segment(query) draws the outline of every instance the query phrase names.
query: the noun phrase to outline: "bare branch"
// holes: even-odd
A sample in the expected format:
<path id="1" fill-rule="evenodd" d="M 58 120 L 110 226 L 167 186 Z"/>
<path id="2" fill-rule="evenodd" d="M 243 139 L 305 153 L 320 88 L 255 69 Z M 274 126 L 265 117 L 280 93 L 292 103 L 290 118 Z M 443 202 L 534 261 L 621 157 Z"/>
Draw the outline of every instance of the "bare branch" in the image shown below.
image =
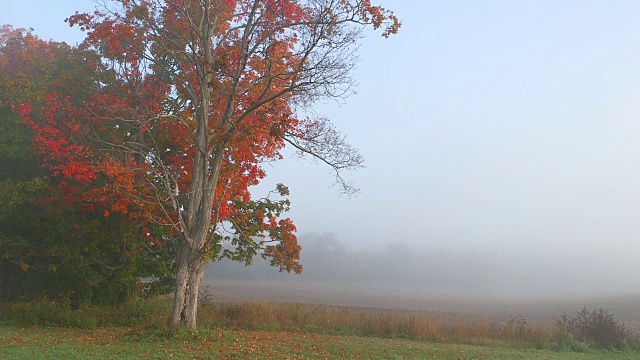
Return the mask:
<path id="1" fill-rule="evenodd" d="M 287 132 L 283 139 L 297 149 L 300 156 L 309 155 L 318 160 L 328 165 L 335 171 L 336 179 L 336 183 L 342 187 L 343 193 L 349 195 L 359 192 L 359 189 L 354 188 L 352 184 L 345 181 L 342 176 L 343 170 L 355 170 L 359 168 L 364 168 L 364 159 L 358 151 L 346 142 L 346 136 L 341 134 L 327 118 L 320 118 L 318 120 L 306 123 L 306 127 L 298 132 Z"/>

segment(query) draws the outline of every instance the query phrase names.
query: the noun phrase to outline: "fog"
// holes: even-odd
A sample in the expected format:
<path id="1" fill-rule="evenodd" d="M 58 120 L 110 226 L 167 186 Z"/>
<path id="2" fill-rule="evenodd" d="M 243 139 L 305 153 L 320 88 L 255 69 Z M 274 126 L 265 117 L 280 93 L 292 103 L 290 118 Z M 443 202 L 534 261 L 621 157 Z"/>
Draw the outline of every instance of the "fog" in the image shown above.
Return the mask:
<path id="1" fill-rule="evenodd" d="M 258 261 L 249 269 L 240 264 L 221 263 L 210 265 L 206 278 L 278 279 L 287 281 L 401 284 L 435 292 L 495 296 L 542 296 L 640 292 L 640 66 L 639 1 L 442 1 L 380 1 L 404 22 L 399 34 L 387 40 L 369 32 L 360 49 L 360 61 L 354 77 L 359 84 L 354 95 L 343 101 L 318 104 L 313 111 L 331 118 L 366 159 L 366 168 L 344 176 L 362 190 L 354 198 L 340 197 L 329 169 L 321 164 L 297 159 L 291 151 L 285 151 L 285 161 L 264 165 L 268 177 L 253 192 L 260 197 L 280 182 L 290 187 L 292 206 L 290 214 L 299 231 L 304 270 L 302 276 L 284 275 Z M 59 2 L 29 0 L 0 3 L 0 22 L 33 28 L 41 37 L 76 42 L 83 36 L 61 21 L 76 10 L 91 10 L 92 3 L 82 0 Z"/>
<path id="2" fill-rule="evenodd" d="M 543 299 L 548 298 L 585 297 L 599 295 L 620 295 L 629 293 L 636 286 L 637 274 L 627 271 L 626 265 L 616 264 L 615 258 L 608 258 L 604 254 L 602 259 L 591 262 L 590 258 L 581 258 L 581 253 L 532 254 L 527 257 L 511 257 L 487 251 L 483 252 L 439 250 L 418 250 L 406 244 L 394 243 L 387 245 L 385 249 L 374 251 L 357 251 L 347 247 L 336 234 L 329 233 L 319 234 L 308 233 L 300 235 L 299 240 L 303 248 L 301 258 L 304 268 L 301 275 L 282 273 L 271 267 L 261 258 L 256 258 L 251 266 L 236 262 L 222 261 L 208 266 L 205 276 L 206 280 L 281 281 L 310 284 L 320 283 L 373 286 L 391 292 L 401 289 L 405 294 L 410 288 L 417 292 L 439 296 L 457 296 L 508 299 L 528 298 Z"/>
<path id="3" fill-rule="evenodd" d="M 329 170 L 319 164 L 290 158 L 267 168 L 264 190 L 281 181 L 291 188 L 292 210 L 290 214 L 301 234 L 332 232 L 355 261 L 352 270 L 368 281 L 393 281 L 463 293 L 508 293 L 516 296 L 566 294 L 640 292 L 640 106 L 640 46 L 640 24 L 632 14 L 640 13 L 640 3 L 635 1 L 489 2 L 457 1 L 444 3 L 399 1 L 388 4 L 404 22 L 400 34 L 385 41 L 370 35 L 361 48 L 361 61 L 355 77 L 360 83 L 356 93 L 343 104 L 328 103 L 316 109 L 332 118 L 365 157 L 367 168 L 346 176 L 362 189 L 361 195 L 351 199 L 337 196 Z M 314 246 L 301 237 L 304 271 L 312 272 Z"/>

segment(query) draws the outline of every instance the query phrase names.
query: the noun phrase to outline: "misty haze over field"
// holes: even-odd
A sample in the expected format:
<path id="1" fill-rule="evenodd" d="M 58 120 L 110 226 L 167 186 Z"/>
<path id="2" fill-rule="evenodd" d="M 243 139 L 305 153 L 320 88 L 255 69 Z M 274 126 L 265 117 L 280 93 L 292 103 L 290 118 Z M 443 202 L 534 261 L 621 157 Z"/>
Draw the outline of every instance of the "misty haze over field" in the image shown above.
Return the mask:
<path id="1" fill-rule="evenodd" d="M 394 284 L 445 293 L 513 296 L 591 294 L 640 292 L 640 21 L 640 2 L 633 0 L 610 1 L 434 1 L 373 1 L 393 10 L 404 23 L 398 35 L 385 40 L 369 32 L 360 49 L 360 62 L 354 77 L 360 85 L 344 104 L 324 103 L 312 110 L 331 118 L 366 159 L 366 168 L 346 176 L 363 190 L 356 198 L 340 197 L 333 187 L 333 174 L 321 164 L 298 159 L 285 150 L 286 160 L 264 166 L 268 176 L 252 193 L 260 197 L 282 182 L 291 189 L 291 217 L 299 230 L 304 270 L 301 276 L 280 274 L 257 258 L 253 267 L 225 262 L 209 265 L 205 279 L 274 279 L 292 281 Z M 42 38 L 76 43 L 84 36 L 62 22 L 76 11 L 92 11 L 94 3 L 84 0 L 57 2 L 25 0 L 0 2 L 0 22 L 34 29 Z"/>
<path id="2" fill-rule="evenodd" d="M 601 266 L 580 260 L 580 253 L 532 254 L 526 258 L 506 256 L 490 252 L 457 252 L 442 250 L 419 250 L 403 243 L 390 243 L 385 249 L 365 251 L 350 250 L 335 234 L 320 234 L 302 234 L 299 239 L 303 249 L 301 260 L 304 266 L 303 275 L 280 273 L 274 268 L 269 267 L 266 261 L 258 257 L 252 266 L 230 261 L 224 261 L 210 265 L 205 274 L 205 280 L 272 280 L 305 283 L 319 283 L 372 285 L 391 291 L 401 288 L 405 291 L 409 289 L 433 295 L 459 295 L 494 298 L 559 298 L 569 296 L 585 296 L 629 293 L 636 285 L 637 274 L 626 271 L 626 264 Z"/>

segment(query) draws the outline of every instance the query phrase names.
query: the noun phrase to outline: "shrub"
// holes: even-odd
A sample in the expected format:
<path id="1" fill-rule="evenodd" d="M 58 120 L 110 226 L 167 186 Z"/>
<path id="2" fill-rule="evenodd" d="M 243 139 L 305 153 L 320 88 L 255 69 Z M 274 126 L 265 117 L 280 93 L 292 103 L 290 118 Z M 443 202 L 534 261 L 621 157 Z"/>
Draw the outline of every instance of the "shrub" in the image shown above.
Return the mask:
<path id="1" fill-rule="evenodd" d="M 638 352 L 640 352 L 640 335 L 635 335 L 637 336 L 633 339 L 629 339 L 626 345 L 626 347 L 630 350 Z"/>
<path id="2" fill-rule="evenodd" d="M 86 304 L 81 304 L 77 309 L 73 309 L 69 300 L 57 302 L 46 300 L 16 303 L 10 305 L 7 310 L 0 311 L 1 319 L 7 319 L 14 324 L 32 326 L 54 326 L 84 328 L 95 328 L 101 326 L 123 326 L 154 327 L 161 328 L 166 326 L 166 319 L 171 310 L 171 302 L 167 299 L 139 299 L 122 306 L 101 306 Z"/>
<path id="3" fill-rule="evenodd" d="M 28 303 L 16 303 L 11 306 L 11 311 L 8 318 L 22 325 L 42 325 L 46 326 L 57 325 L 67 325 L 71 311 L 69 302 L 56 302 L 45 300 L 41 300 Z"/>
<path id="4" fill-rule="evenodd" d="M 627 342 L 631 337 L 631 332 L 622 324 L 615 321 L 613 315 L 609 313 L 601 308 L 589 311 L 584 307 L 581 311 L 576 311 L 575 317 L 570 317 L 565 313 L 560 317 L 555 319 L 556 324 L 560 329 L 561 332 L 569 335 L 580 342 L 591 343 L 598 347 L 608 349 L 624 347 Z"/>

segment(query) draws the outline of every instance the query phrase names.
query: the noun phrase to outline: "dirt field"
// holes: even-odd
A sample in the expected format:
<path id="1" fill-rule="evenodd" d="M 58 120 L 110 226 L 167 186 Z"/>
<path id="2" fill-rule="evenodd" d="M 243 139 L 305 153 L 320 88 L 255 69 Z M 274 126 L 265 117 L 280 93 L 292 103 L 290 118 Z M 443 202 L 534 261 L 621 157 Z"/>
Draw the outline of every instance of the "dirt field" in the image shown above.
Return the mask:
<path id="1" fill-rule="evenodd" d="M 231 302 L 257 300 L 276 302 L 319 304 L 334 306 L 349 306 L 382 309 L 394 309 L 436 312 L 452 316 L 484 317 L 494 322 L 506 321 L 510 318 L 524 319 L 531 323 L 550 323 L 564 311 L 571 315 L 584 306 L 588 308 L 602 308 L 614 314 L 616 319 L 625 323 L 630 329 L 640 332 L 640 293 L 611 296 L 582 296 L 578 297 L 560 296 L 541 298 L 522 298 L 504 299 L 488 296 L 456 295 L 438 294 L 409 288 L 397 287 L 366 286 L 357 284 L 248 281 L 207 280 L 202 284 L 207 286 L 210 299 L 217 302 Z"/>

